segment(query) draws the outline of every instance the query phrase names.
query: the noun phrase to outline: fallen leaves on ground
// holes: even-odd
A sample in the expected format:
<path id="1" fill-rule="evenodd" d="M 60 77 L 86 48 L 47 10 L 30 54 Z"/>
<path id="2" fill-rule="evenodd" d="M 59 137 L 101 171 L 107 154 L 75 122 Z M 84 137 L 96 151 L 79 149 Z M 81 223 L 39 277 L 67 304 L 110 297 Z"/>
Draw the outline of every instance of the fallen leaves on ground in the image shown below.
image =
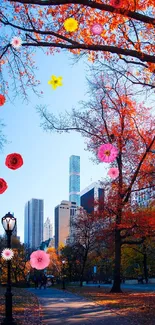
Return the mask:
<path id="1" fill-rule="evenodd" d="M 17 325 L 41 325 L 40 314 L 39 305 L 37 297 L 30 292 L 24 289 L 20 288 L 12 288 L 13 298 L 12 296 L 13 306 L 13 317 L 17 323 Z M 0 324 L 5 315 L 5 296 L 6 288 L 2 287 L 0 287 L 0 303 L 1 301 L 0 308 Z"/>
<path id="2" fill-rule="evenodd" d="M 155 311 L 154 307 L 155 303 L 155 292 L 131 292 L 126 290 L 122 293 L 110 293 L 108 289 L 103 287 L 97 288 L 99 287 L 70 287 L 66 289 L 73 293 L 78 294 L 90 299 L 103 306 L 107 309 L 114 311 L 117 315 L 122 316 L 128 316 L 133 323 L 130 324 L 139 325 L 154 325 L 155 321 Z"/>

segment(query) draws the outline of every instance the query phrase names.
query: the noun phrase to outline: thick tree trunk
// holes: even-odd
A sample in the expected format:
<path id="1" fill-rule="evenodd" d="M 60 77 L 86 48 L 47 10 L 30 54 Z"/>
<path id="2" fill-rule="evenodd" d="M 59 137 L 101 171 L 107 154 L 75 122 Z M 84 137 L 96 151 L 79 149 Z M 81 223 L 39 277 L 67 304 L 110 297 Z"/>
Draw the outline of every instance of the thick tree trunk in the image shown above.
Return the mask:
<path id="1" fill-rule="evenodd" d="M 87 251 L 84 257 L 82 268 L 80 276 L 80 287 L 84 286 L 83 285 L 83 277 L 86 263 L 87 259 L 88 252 Z"/>
<path id="2" fill-rule="evenodd" d="M 145 252 L 144 254 L 143 264 L 144 268 L 144 274 L 145 282 L 148 283 L 148 275 L 147 262 L 147 255 Z"/>
<path id="3" fill-rule="evenodd" d="M 121 289 L 121 277 L 120 279 L 121 273 L 121 243 L 120 230 L 115 229 L 115 258 L 114 275 L 114 282 L 112 287 L 111 292 L 119 293 L 122 292 Z"/>

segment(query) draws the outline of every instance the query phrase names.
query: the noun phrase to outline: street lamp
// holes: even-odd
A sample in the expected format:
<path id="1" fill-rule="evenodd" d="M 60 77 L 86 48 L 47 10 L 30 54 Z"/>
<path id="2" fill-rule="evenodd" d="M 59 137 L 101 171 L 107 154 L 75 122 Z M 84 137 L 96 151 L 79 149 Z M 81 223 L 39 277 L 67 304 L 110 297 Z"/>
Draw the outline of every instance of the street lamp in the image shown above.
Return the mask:
<path id="1" fill-rule="evenodd" d="M 16 325 L 15 321 L 13 320 L 12 313 L 12 301 L 11 282 L 11 260 L 7 260 L 7 286 L 5 296 L 5 317 L 2 323 L 2 325 Z M 7 248 L 11 248 L 11 238 L 12 232 L 14 229 L 16 225 L 16 218 L 14 218 L 14 216 L 9 212 L 3 217 L 2 218 L 2 224 L 7 236 Z"/>
<path id="2" fill-rule="evenodd" d="M 65 276 L 64 272 L 65 264 L 65 260 L 62 260 L 62 272 L 63 280 L 62 285 L 62 289 L 65 290 L 65 283 L 64 274 Z"/>

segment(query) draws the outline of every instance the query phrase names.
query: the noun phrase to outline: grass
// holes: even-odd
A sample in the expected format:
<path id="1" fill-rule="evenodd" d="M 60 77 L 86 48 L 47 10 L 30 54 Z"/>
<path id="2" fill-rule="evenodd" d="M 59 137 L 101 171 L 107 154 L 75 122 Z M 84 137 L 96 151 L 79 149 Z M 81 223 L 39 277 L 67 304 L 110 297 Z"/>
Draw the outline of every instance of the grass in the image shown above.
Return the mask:
<path id="1" fill-rule="evenodd" d="M 13 317 L 17 323 L 17 325 L 31 325 L 33 324 L 40 325 L 41 323 L 39 315 L 39 305 L 37 297 L 31 293 L 26 290 L 21 288 L 17 288 L 13 287 L 12 289 L 13 297 L 12 296 L 13 304 Z M 4 318 L 5 310 L 5 298 L 4 293 L 5 295 L 6 288 L 2 287 L 0 287 L 0 325 L 3 318 Z"/>
<path id="2" fill-rule="evenodd" d="M 124 316 L 129 316 L 133 320 L 133 324 L 144 325 L 144 324 L 153 325 L 155 324 L 155 293 L 151 292 L 144 292 L 146 293 L 140 292 L 136 293 L 134 292 L 126 291 L 120 294 L 114 293 L 110 293 L 108 289 L 103 287 L 97 288 L 99 287 L 78 287 L 67 287 L 67 290 L 71 292 L 85 297 L 90 300 L 92 300 L 96 303 L 103 306 L 104 308 L 109 309 L 115 311 L 117 315 Z"/>

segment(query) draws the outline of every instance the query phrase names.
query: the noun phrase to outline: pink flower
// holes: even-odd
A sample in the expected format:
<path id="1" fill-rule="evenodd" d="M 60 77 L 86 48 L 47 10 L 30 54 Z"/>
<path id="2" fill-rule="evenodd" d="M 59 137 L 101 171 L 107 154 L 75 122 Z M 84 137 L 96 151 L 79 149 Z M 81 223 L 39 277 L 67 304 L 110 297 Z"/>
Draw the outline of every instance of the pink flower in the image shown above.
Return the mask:
<path id="1" fill-rule="evenodd" d="M 14 253 L 12 249 L 7 248 L 3 250 L 1 254 L 2 258 L 6 260 L 11 260 L 14 255 Z"/>
<path id="2" fill-rule="evenodd" d="M 91 32 L 95 35 L 99 35 L 103 32 L 103 28 L 102 25 L 95 23 L 97 24 L 94 24 L 91 28 Z"/>
<path id="3" fill-rule="evenodd" d="M 98 154 L 98 158 L 103 162 L 109 163 L 114 161 L 116 158 L 118 154 L 118 151 L 116 147 L 109 143 L 110 144 L 104 144 L 99 147 Z"/>
<path id="4" fill-rule="evenodd" d="M 30 256 L 30 263 L 32 267 L 36 269 L 41 270 L 45 268 L 49 265 L 50 261 L 50 257 L 49 254 L 48 254 L 42 250 L 36 250 L 38 251 L 34 251 Z"/>
<path id="5" fill-rule="evenodd" d="M 122 7 L 122 0 L 111 0 L 110 3 L 110 5 L 116 8 L 118 8 Z"/>
<path id="6" fill-rule="evenodd" d="M 20 37 L 13 37 L 11 41 L 11 45 L 16 49 L 20 48 L 22 44 L 22 41 Z"/>
<path id="7" fill-rule="evenodd" d="M 118 168 L 110 168 L 108 172 L 108 175 L 113 179 L 117 178 L 119 174 L 119 172 Z"/>

